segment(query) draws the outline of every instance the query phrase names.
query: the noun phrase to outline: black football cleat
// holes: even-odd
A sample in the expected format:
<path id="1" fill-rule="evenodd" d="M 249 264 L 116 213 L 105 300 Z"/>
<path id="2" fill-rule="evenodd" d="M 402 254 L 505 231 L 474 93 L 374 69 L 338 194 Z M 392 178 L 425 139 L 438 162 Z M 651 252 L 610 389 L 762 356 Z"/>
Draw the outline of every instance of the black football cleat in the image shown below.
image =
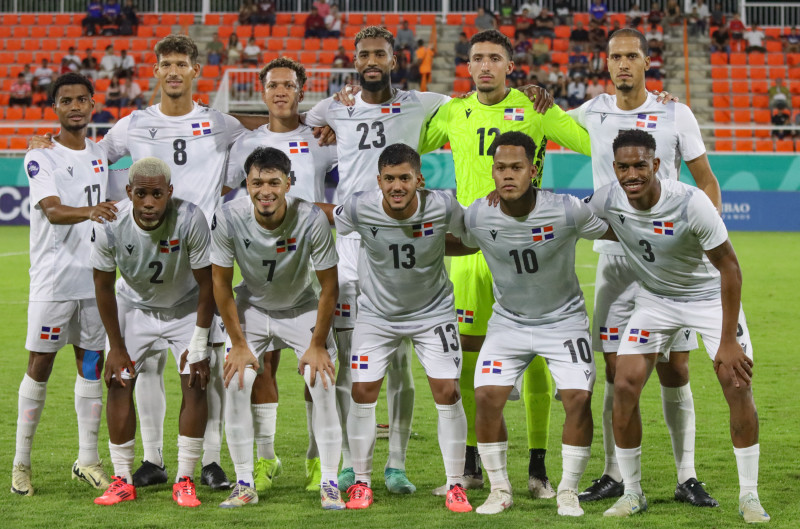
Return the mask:
<path id="1" fill-rule="evenodd" d="M 229 480 L 223 469 L 215 462 L 203 467 L 201 473 L 201 484 L 208 486 L 214 490 L 227 490 L 231 489 L 233 485 Z"/>
<path id="2" fill-rule="evenodd" d="M 620 497 L 624 494 L 624 486 L 622 481 L 617 481 L 605 474 L 601 478 L 593 480 L 593 484 L 578 495 L 579 501 L 584 502 L 596 501 L 609 498 Z"/>
<path id="3" fill-rule="evenodd" d="M 133 483 L 135 487 L 145 487 L 153 485 L 162 484 L 168 482 L 168 476 L 165 467 L 160 467 L 148 461 L 142 461 L 142 465 L 136 471 L 133 475 Z"/>
<path id="4" fill-rule="evenodd" d="M 674 496 L 677 501 L 685 502 L 698 507 L 719 507 L 719 502 L 708 494 L 703 487 L 704 484 L 700 482 L 695 478 L 689 478 L 686 482 L 677 484 Z"/>

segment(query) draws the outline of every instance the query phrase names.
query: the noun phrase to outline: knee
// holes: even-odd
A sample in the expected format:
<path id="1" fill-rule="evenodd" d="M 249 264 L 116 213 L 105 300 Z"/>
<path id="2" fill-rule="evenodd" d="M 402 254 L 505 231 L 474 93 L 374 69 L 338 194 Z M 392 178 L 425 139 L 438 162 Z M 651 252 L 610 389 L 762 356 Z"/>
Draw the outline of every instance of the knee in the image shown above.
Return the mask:
<path id="1" fill-rule="evenodd" d="M 604 354 L 605 366 L 606 381 L 611 384 L 615 384 L 616 368 L 616 354 Z"/>
<path id="2" fill-rule="evenodd" d="M 688 353 L 671 353 L 671 357 L 669 362 L 660 362 L 656 364 L 656 369 L 662 386 L 671 387 L 681 387 L 685 385 L 689 382 Z"/>
<path id="3" fill-rule="evenodd" d="M 476 409 L 479 415 L 495 416 L 502 412 L 503 405 L 498 403 L 498 398 L 493 392 L 483 387 L 475 388 L 475 397 Z"/>

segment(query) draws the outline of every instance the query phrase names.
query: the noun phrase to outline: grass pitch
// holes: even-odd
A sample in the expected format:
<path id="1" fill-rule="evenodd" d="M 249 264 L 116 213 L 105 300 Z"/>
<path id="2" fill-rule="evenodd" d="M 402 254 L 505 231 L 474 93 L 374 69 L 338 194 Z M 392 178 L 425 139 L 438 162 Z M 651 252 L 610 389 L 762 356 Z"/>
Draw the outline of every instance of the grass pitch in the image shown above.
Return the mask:
<path id="1" fill-rule="evenodd" d="M 649 502 L 648 512 L 627 520 L 604 519 L 601 514 L 612 502 L 585 504 L 586 517 L 567 520 L 556 515 L 555 500 L 529 500 L 527 493 L 527 450 L 523 404 L 510 402 L 505 411 L 509 430 L 509 474 L 516 491 L 514 508 L 494 517 L 451 514 L 429 491 L 445 481 L 436 435 L 436 413 L 421 366 L 415 362 L 417 393 L 413 436 L 409 447 L 408 474 L 419 490 L 411 497 L 390 496 L 384 489 L 380 474 L 388 452 L 386 440 L 377 440 L 374 474 L 375 505 L 366 512 L 322 512 L 317 495 L 303 491 L 306 432 L 301 378 L 296 374 L 294 354 L 286 352 L 279 371 L 280 400 L 276 449 L 285 471 L 257 506 L 227 511 L 216 507 L 227 495 L 197 486 L 202 506 L 194 510 L 178 508 L 171 500 L 171 486 L 140 489 L 137 501 L 111 507 L 94 506 L 95 490 L 70 480 L 70 468 L 77 455 L 77 428 L 73 402 L 74 358 L 70 348 L 59 352 L 48 387 L 48 399 L 35 440 L 32 457 L 35 496 L 28 498 L 9 494 L 17 412 L 17 390 L 28 360 L 24 348 L 28 287 L 28 228 L 2 227 L 0 231 L 4 244 L 0 259 L 0 341 L 5 347 L 0 356 L 0 440 L 2 444 L 0 467 L 6 469 L 5 492 L 0 492 L 0 527 L 113 527 L 136 528 L 169 527 L 386 527 L 517 527 L 544 524 L 553 529 L 572 527 L 722 528 L 743 526 L 738 513 L 738 481 L 728 428 L 728 411 L 705 351 L 692 352 L 691 375 L 697 419 L 696 464 L 698 476 L 722 505 L 716 509 L 700 509 L 674 502 L 675 469 L 668 434 L 663 422 L 658 384 L 652 380 L 643 391 L 643 486 Z M 735 233 L 731 236 L 744 272 L 743 301 L 756 354 L 754 388 L 761 424 L 760 497 L 772 518 L 771 527 L 800 528 L 800 405 L 792 395 L 800 380 L 792 329 L 797 329 L 800 235 L 781 233 Z M 170 477 L 175 472 L 179 383 L 171 360 L 167 369 L 168 402 L 164 454 Z M 594 402 L 595 430 L 592 458 L 580 488 L 601 474 L 603 467 L 600 418 L 603 377 L 599 375 Z M 557 484 L 560 476 L 560 428 L 564 415 L 559 402 L 553 402 L 548 466 L 551 480 Z M 587 241 L 578 244 L 578 272 L 587 300 L 592 300 L 596 257 Z M 104 420 L 100 434 L 100 452 L 111 474 Z M 480 506 L 489 492 L 469 491 L 472 506 Z M 223 446 L 223 465 L 232 477 L 233 467 Z M 386 419 L 384 397 L 379 400 L 378 419 Z M 598 359 L 598 374 L 603 372 L 602 360 Z M 141 457 L 141 445 L 137 443 L 137 457 Z"/>

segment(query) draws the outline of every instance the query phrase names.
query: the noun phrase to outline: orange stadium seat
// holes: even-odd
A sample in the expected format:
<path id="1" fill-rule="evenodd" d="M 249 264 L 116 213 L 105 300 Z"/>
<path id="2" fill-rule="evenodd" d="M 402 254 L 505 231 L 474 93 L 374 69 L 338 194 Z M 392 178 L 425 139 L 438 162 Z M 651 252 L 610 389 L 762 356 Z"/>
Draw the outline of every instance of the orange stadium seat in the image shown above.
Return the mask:
<path id="1" fill-rule="evenodd" d="M 515 31 L 515 26 L 508 25 L 504 25 L 499 27 L 500 32 L 507 36 L 510 39 L 514 39 Z"/>
<path id="2" fill-rule="evenodd" d="M 100 92 L 102 93 L 107 91 L 110 85 L 110 80 L 108 79 L 99 79 L 95 80 L 95 90 L 96 92 Z"/>
<path id="3" fill-rule="evenodd" d="M 160 16 L 159 24 L 164 25 L 174 25 L 178 24 L 178 15 L 175 13 L 163 13 Z"/>
<path id="4" fill-rule="evenodd" d="M 41 108 L 37 107 L 28 107 L 24 109 L 23 119 L 26 121 L 37 121 L 42 119 L 42 112 Z"/>
<path id="5" fill-rule="evenodd" d="M 364 13 L 351 13 L 346 16 L 346 23 L 353 25 L 364 25 Z"/>
<path id="6" fill-rule="evenodd" d="M 730 111 L 726 110 L 714 110 L 714 121 L 718 123 L 729 123 L 731 120 L 731 115 Z"/>
<path id="7" fill-rule="evenodd" d="M 331 51 L 320 51 L 318 54 L 319 62 L 324 65 L 332 65 L 335 59 L 335 53 Z"/>
<path id="8" fill-rule="evenodd" d="M 49 106 L 44 108 L 43 115 L 43 120 L 50 121 L 58 121 L 58 117 L 52 107 Z"/>
<path id="9" fill-rule="evenodd" d="M 230 35 L 234 33 L 234 28 L 231 26 L 220 26 L 218 29 L 218 33 L 221 39 L 226 40 L 230 37 Z"/>
<path id="10" fill-rule="evenodd" d="M 730 53 L 730 59 L 729 63 L 733 66 L 743 66 L 747 64 L 747 55 L 744 53 Z"/>
<path id="11" fill-rule="evenodd" d="M 126 50 L 130 50 L 131 43 L 130 39 L 124 38 L 116 38 L 112 43 L 113 49 L 116 51 Z"/>
<path id="12" fill-rule="evenodd" d="M 555 39 L 552 44 L 553 44 L 553 51 L 569 52 L 569 41 L 565 39 Z"/>
<path id="13" fill-rule="evenodd" d="M 148 38 L 153 37 L 154 33 L 153 32 L 153 27 L 149 26 L 140 25 L 137 29 L 137 36 L 141 38 Z"/>
<path id="14" fill-rule="evenodd" d="M 9 148 L 9 138 L 4 136 L 0 138 L 0 149 L 5 150 Z"/>
<path id="15" fill-rule="evenodd" d="M 731 92 L 736 94 L 750 93 L 748 81 L 742 81 L 738 80 L 732 82 L 731 88 Z"/>
<path id="16" fill-rule="evenodd" d="M 82 31 L 81 27 L 77 26 L 67 26 L 65 29 L 65 33 L 66 37 L 71 38 L 77 38 L 81 36 L 82 35 Z"/>
<path id="17" fill-rule="evenodd" d="M 222 23 L 222 19 L 221 14 L 217 13 L 210 13 L 205 15 L 205 25 L 219 25 Z"/>
<path id="18" fill-rule="evenodd" d="M 0 64 L 10 64 L 14 63 L 14 54 L 9 52 L 0 52 Z"/>
<path id="19" fill-rule="evenodd" d="M 454 92 L 465 93 L 469 92 L 472 88 L 472 84 L 471 80 L 465 79 L 455 79 L 454 81 L 453 88 Z"/>
<path id="20" fill-rule="evenodd" d="M 735 141 L 735 148 L 736 152 L 753 152 L 754 148 L 753 141 L 752 139 L 740 139 Z"/>
<path id="21" fill-rule="evenodd" d="M 749 108 L 751 104 L 751 99 L 749 95 L 734 95 L 732 99 L 732 106 L 735 108 Z"/>
<path id="22" fill-rule="evenodd" d="M 197 90 L 200 92 L 210 92 L 214 90 L 215 84 L 214 80 L 208 79 L 200 79 L 197 83 Z"/>
<path id="23" fill-rule="evenodd" d="M 754 129 L 754 136 L 757 138 L 761 139 L 770 138 L 771 135 L 771 131 L 766 129 Z"/>
<path id="24" fill-rule="evenodd" d="M 42 26 L 36 26 L 32 27 L 30 31 L 30 36 L 34 38 L 40 38 L 38 39 L 44 38 L 48 36 L 48 27 Z"/>
<path id="25" fill-rule="evenodd" d="M 344 35 L 347 39 L 351 39 L 361 30 L 361 26 L 353 25 L 346 25 L 345 28 Z"/>
<path id="26" fill-rule="evenodd" d="M 304 38 L 305 36 L 305 31 L 304 26 L 301 26 L 297 25 L 295 26 L 291 26 L 289 29 L 289 35 L 290 37 L 299 38 Z"/>
<path id="27" fill-rule="evenodd" d="M 767 40 L 764 44 L 768 54 L 782 53 L 783 49 L 782 43 L 778 41 L 773 41 Z"/>
<path id="28" fill-rule="evenodd" d="M 768 82 L 765 80 L 755 80 L 751 82 L 751 89 L 753 93 L 760 94 L 766 94 L 768 91 Z"/>
<path id="29" fill-rule="evenodd" d="M 386 13 L 383 18 L 383 25 L 391 28 L 395 26 L 400 26 L 400 18 L 401 18 L 400 14 L 394 13 Z"/>
<path id="30" fill-rule="evenodd" d="M 467 78 L 467 79 L 471 78 L 471 76 L 468 69 L 468 65 L 464 64 L 459 64 L 458 66 L 457 64 L 455 71 L 456 77 L 461 78 Z"/>
<path id="31" fill-rule="evenodd" d="M 55 39 L 43 39 L 41 42 L 41 50 L 46 51 L 54 51 L 57 49 L 57 45 L 58 41 Z"/>
<path id="32" fill-rule="evenodd" d="M 765 54 L 756 52 L 753 52 L 748 55 L 748 63 L 751 65 L 761 65 L 765 64 Z"/>
<path id="33" fill-rule="evenodd" d="M 788 153 L 794 152 L 794 147 L 792 139 L 784 139 L 782 140 L 777 140 L 775 143 L 775 148 L 776 152 L 790 152 Z"/>
<path id="34" fill-rule="evenodd" d="M 793 80 L 795 81 L 800 80 L 800 67 L 793 67 L 789 69 L 789 71 L 788 78 Z"/>
<path id="35" fill-rule="evenodd" d="M 588 12 L 576 12 L 573 16 L 573 23 L 576 24 L 581 21 L 585 26 L 589 24 L 590 20 L 590 16 Z"/>
<path id="36" fill-rule="evenodd" d="M 756 140 L 755 144 L 755 148 L 756 152 L 773 152 L 774 148 L 773 141 L 771 140 Z"/>
<path id="37" fill-rule="evenodd" d="M 272 27 L 271 36 L 274 37 L 289 37 L 289 26 L 280 26 L 276 25 Z"/>
<path id="38" fill-rule="evenodd" d="M 2 24 L 8 26 L 13 26 L 17 24 L 19 19 L 17 14 L 5 14 L 3 15 L 2 16 Z"/>
<path id="39" fill-rule="evenodd" d="M 748 73 L 748 69 L 745 67 L 732 67 L 730 74 L 731 79 L 738 80 L 749 79 Z"/>
<path id="40" fill-rule="evenodd" d="M 13 150 L 27 150 L 27 139 L 23 137 L 10 137 L 9 140 L 9 148 Z"/>
<path id="41" fill-rule="evenodd" d="M 288 25 L 292 23 L 292 13 L 281 12 L 276 14 L 276 26 Z M 236 15 L 233 15 L 234 19 L 231 23 L 235 23 L 236 19 Z"/>
<path id="42" fill-rule="evenodd" d="M 365 24 L 368 26 L 379 26 L 383 24 L 383 15 L 380 13 L 367 13 L 365 19 Z"/>
<path id="43" fill-rule="evenodd" d="M 166 37 L 172 33 L 172 27 L 169 25 L 160 25 L 154 27 L 154 36 L 160 39 Z"/>
<path id="44" fill-rule="evenodd" d="M 268 37 L 270 36 L 270 25 L 257 25 L 253 27 L 253 31 L 252 35 L 258 39 Z"/>
<path id="45" fill-rule="evenodd" d="M 800 53 L 791 53 L 787 55 L 787 63 L 790 67 L 799 66 L 800 66 Z"/>
<path id="46" fill-rule="evenodd" d="M 293 19 L 295 25 L 298 26 L 304 26 L 307 18 L 308 18 L 309 14 L 310 13 L 295 13 Z"/>
<path id="47" fill-rule="evenodd" d="M 752 104 L 755 109 L 763 109 L 768 108 L 769 104 L 769 97 L 765 95 L 761 95 L 755 94 L 757 95 L 753 95 Z"/>
<path id="48" fill-rule="evenodd" d="M 219 66 L 213 65 L 206 65 L 202 67 L 202 77 L 207 78 L 213 78 L 215 79 L 220 76 L 220 71 Z"/>
<path id="49" fill-rule="evenodd" d="M 787 71 L 786 67 L 782 66 L 775 67 L 769 67 L 769 78 L 774 79 L 781 78 L 786 79 Z M 790 70 L 790 76 L 791 74 L 791 68 Z"/>
<path id="50" fill-rule="evenodd" d="M 6 109 L 6 113 L 5 118 L 8 121 L 21 121 L 23 118 L 23 109 L 19 107 L 11 107 Z"/>
<path id="51" fill-rule="evenodd" d="M 252 36 L 253 30 L 253 26 L 247 25 L 236 26 L 235 31 L 240 41 L 244 41 L 243 44 Z"/>
<path id="52" fill-rule="evenodd" d="M 36 15 L 32 14 L 21 14 L 19 18 L 19 24 L 25 26 L 31 26 L 36 24 Z"/>
<path id="53" fill-rule="evenodd" d="M 303 40 L 303 49 L 310 51 L 316 51 L 321 49 L 321 39 L 315 38 L 309 38 Z"/>
<path id="54" fill-rule="evenodd" d="M 711 71 L 711 78 L 715 80 L 722 80 L 730 78 L 729 73 L 729 68 L 726 66 L 712 66 Z"/>
<path id="55" fill-rule="evenodd" d="M 733 119 L 734 123 L 751 123 L 751 110 L 739 110 L 734 110 L 733 115 Z"/>
<path id="56" fill-rule="evenodd" d="M 300 63 L 306 65 L 312 65 L 317 63 L 317 51 L 300 51 Z"/>
<path id="57" fill-rule="evenodd" d="M 303 40 L 296 38 L 289 38 L 285 40 L 285 49 L 291 51 L 298 51 L 303 49 Z"/>
<path id="58" fill-rule="evenodd" d="M 262 62 L 267 63 L 271 61 L 280 57 L 280 53 L 273 51 L 267 51 L 262 54 Z"/>
<path id="59" fill-rule="evenodd" d="M 267 50 L 272 51 L 282 51 L 284 48 L 284 39 L 280 38 L 271 38 L 267 40 Z"/>
<path id="60" fill-rule="evenodd" d="M 748 128 L 743 128 L 745 129 L 735 129 L 734 132 L 734 137 L 737 138 L 752 138 L 753 134 L 752 130 Z"/>
<path id="61" fill-rule="evenodd" d="M 767 56 L 767 65 L 772 66 L 782 66 L 784 63 L 784 55 L 781 51 L 777 53 L 769 53 Z"/>
<path id="62" fill-rule="evenodd" d="M 732 137 L 732 130 L 730 129 L 715 129 L 714 134 L 715 138 L 728 138 Z"/>
<path id="63" fill-rule="evenodd" d="M 560 25 L 555 27 L 555 31 L 554 32 L 557 39 L 568 39 L 571 33 L 571 28 L 566 25 Z"/>
<path id="64" fill-rule="evenodd" d="M 463 15 L 460 13 L 448 13 L 446 17 L 446 22 L 448 26 L 459 26 L 463 25 Z"/>
<path id="65" fill-rule="evenodd" d="M 31 39 L 23 39 L 23 50 L 30 51 L 35 51 L 39 49 L 40 43 L 39 39 L 29 38 Z"/>
<path id="66" fill-rule="evenodd" d="M 559 66 L 564 66 L 568 64 L 568 60 L 569 60 L 567 52 L 552 52 L 551 55 L 551 63 L 555 63 L 561 65 Z"/>
<path id="67" fill-rule="evenodd" d="M 419 15 L 419 21 L 420 25 L 427 26 L 432 26 L 436 24 L 436 14 L 428 13 L 424 13 Z M 472 22 L 466 22 L 469 23 L 474 24 L 474 17 Z"/>
<path id="68" fill-rule="evenodd" d="M 340 45 L 339 41 L 335 39 L 322 39 L 322 49 L 326 51 L 336 51 Z"/>
<path id="69" fill-rule="evenodd" d="M 720 52 L 716 52 L 711 54 L 711 65 L 720 66 L 727 65 L 728 61 L 727 54 Z"/>
<path id="70" fill-rule="evenodd" d="M 195 15 L 188 13 L 183 13 L 178 15 L 178 24 L 182 26 L 192 26 L 195 22 Z"/>
<path id="71" fill-rule="evenodd" d="M 767 79 L 767 69 L 764 67 L 751 67 L 749 75 L 750 79 Z"/>
<path id="72" fill-rule="evenodd" d="M 716 93 L 713 97 L 713 107 L 716 108 L 726 109 L 730 107 L 730 98 L 727 94 L 723 95 L 716 95 Z"/>
<path id="73" fill-rule="evenodd" d="M 22 49 L 22 41 L 16 38 L 12 38 L 5 41 L 5 49 L 8 51 L 16 51 Z"/>

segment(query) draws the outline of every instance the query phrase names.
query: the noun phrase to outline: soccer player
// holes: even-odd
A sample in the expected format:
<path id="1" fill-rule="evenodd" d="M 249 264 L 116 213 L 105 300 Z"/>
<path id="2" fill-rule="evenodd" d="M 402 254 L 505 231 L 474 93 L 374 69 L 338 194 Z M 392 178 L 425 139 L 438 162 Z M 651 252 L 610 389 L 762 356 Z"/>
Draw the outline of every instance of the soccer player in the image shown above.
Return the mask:
<path id="1" fill-rule="evenodd" d="M 658 178 L 677 180 L 682 159 L 687 160 L 687 165 L 697 184 L 719 209 L 721 202 L 719 185 L 710 167 L 697 121 L 689 108 L 681 103 L 660 104 L 645 88 L 645 72 L 648 68 L 647 43 L 643 35 L 636 30 L 627 28 L 615 32 L 608 45 L 608 65 L 612 81 L 616 87 L 616 95 L 601 95 L 568 113 L 588 131 L 591 139 L 592 165 L 595 189 L 616 181 L 613 171 L 612 143 L 619 130 L 632 129 L 645 130 L 656 139 L 657 156 L 665 162 L 659 165 Z M 632 311 L 638 283 L 620 245 L 610 241 L 596 241 L 593 248 L 600 254 L 596 275 L 595 302 L 593 322 L 593 351 L 605 353 L 606 381 L 603 403 L 603 434 L 605 453 L 605 468 L 602 476 L 580 495 L 581 502 L 623 495 L 620 471 L 614 455 L 614 438 L 611 426 L 616 354 Z M 708 494 L 697 479 L 694 465 L 695 415 L 688 368 L 689 351 L 698 347 L 695 333 L 685 329 L 676 336 L 669 359 L 656 363 L 656 369 L 660 380 L 664 416 L 671 438 L 677 473 L 676 499 L 698 506 L 717 507 L 717 501 Z"/>
<path id="2" fill-rule="evenodd" d="M 661 162 L 654 137 L 643 130 L 623 130 L 613 142 L 614 168 L 618 182 L 602 186 L 588 201 L 591 208 L 609 222 L 621 243 L 630 266 L 642 286 L 635 295 L 635 306 L 617 354 L 614 387 L 613 424 L 617 458 L 625 489 L 624 494 L 604 515 L 622 517 L 646 511 L 647 503 L 641 487 L 641 447 L 642 431 L 639 402 L 642 389 L 656 362 L 658 354 L 667 354 L 678 330 L 688 327 L 700 333 L 730 409 L 730 429 L 740 482 L 739 511 L 747 523 L 767 522 L 770 518 L 759 502 L 757 488 L 759 450 L 758 437 L 759 424 L 751 388 L 753 350 L 741 302 L 741 271 L 724 224 L 710 199 L 695 188 L 671 179 L 660 179 L 657 175 Z"/>
<path id="3" fill-rule="evenodd" d="M 93 249 L 90 260 L 94 270 L 95 295 L 109 343 L 104 379 L 108 387 L 107 420 L 109 432 L 109 448 L 115 471 L 114 480 L 103 495 L 95 499 L 97 505 L 111 505 L 137 498 L 132 471 L 136 423 L 133 394 L 137 374 L 153 365 L 141 361 L 149 355 L 164 354 L 162 342 L 166 342 L 172 351 L 179 369 L 182 394 L 178 442 L 178 469 L 173 489 L 173 498 L 180 506 L 195 507 L 201 505 L 195 494 L 194 469 L 201 456 L 207 415 L 206 385 L 209 379 L 208 338 L 214 307 L 210 259 L 210 232 L 202 211 L 192 203 L 172 198 L 171 171 L 166 163 L 157 158 L 147 157 L 136 161 L 129 169 L 128 200 L 120 201 L 117 221 L 95 228 Z M 122 275 L 115 292 L 116 269 Z"/>
<path id="4" fill-rule="evenodd" d="M 476 510 L 482 514 L 496 514 L 512 506 L 512 491 L 506 468 L 507 433 L 503 416 L 503 409 L 516 381 L 534 358 L 540 356 L 546 358 L 563 403 L 566 415 L 562 435 L 563 471 L 557 494 L 558 515 L 579 516 L 584 514 L 578 499 L 578 483 L 589 461 L 592 436 L 591 396 L 595 378 L 595 365 L 591 355 L 589 325 L 584 299 L 575 272 L 575 245 L 578 238 L 596 239 L 614 237 L 606 223 L 599 219 L 578 199 L 537 189 L 536 157 L 537 147 L 531 137 L 518 130 L 498 135 L 487 154 L 493 157 L 492 174 L 500 200 L 499 209 L 484 201 L 475 201 L 465 212 L 464 245 L 482 250 L 494 280 L 495 301 L 486 339 L 481 348 L 474 379 L 477 408 L 476 429 L 479 451 L 491 484 L 491 492 L 485 503 Z"/>
<path id="5" fill-rule="evenodd" d="M 230 337 L 231 347 L 225 363 L 226 401 L 226 434 L 238 481 L 230 496 L 219 506 L 229 508 L 258 503 L 258 494 L 254 487 L 253 432 L 250 395 L 260 358 L 265 352 L 286 347 L 293 348 L 298 358 L 298 370 L 303 376 L 313 401 L 312 427 L 320 455 L 321 475 L 320 492 L 323 509 L 345 509 L 336 482 L 341 449 L 341 430 L 336 409 L 334 361 L 336 354 L 331 328 L 338 290 L 335 246 L 328 219 L 318 207 L 299 198 L 288 196 L 292 166 L 289 157 L 280 150 L 270 147 L 259 147 L 245 161 L 248 195 L 232 201 L 218 209 L 212 224 L 213 242 L 212 255 L 215 297 Z M 234 260 L 238 264 L 243 278 L 234 301 L 232 285 Z M 315 295 L 310 273 L 312 265 L 320 286 L 320 296 Z M 266 383 L 272 385 L 269 374 Z"/>
<path id="6" fill-rule="evenodd" d="M 34 494 L 31 478 L 31 452 L 34 435 L 45 403 L 46 389 L 57 351 L 67 344 L 73 344 L 76 359 L 75 406 L 78 422 L 79 454 L 72 468 L 72 476 L 100 489 L 106 488 L 110 482 L 102 466 L 97 447 L 102 395 L 100 376 L 103 364 L 104 333 L 92 287 L 91 268 L 84 259 L 90 245 L 91 221 L 114 221 L 117 212 L 114 202 L 105 202 L 108 166 L 104 152 L 85 136 L 92 113 L 94 89 L 90 81 L 81 75 L 70 73 L 58 78 L 50 87 L 53 106 L 61 125 L 52 150 L 34 149 L 26 154 L 24 164 L 29 179 L 31 207 L 30 225 L 30 289 L 26 346 L 29 352 L 28 366 L 19 389 L 16 449 L 13 464 L 11 493 L 30 496 Z"/>
<path id="7" fill-rule="evenodd" d="M 438 435 L 448 486 L 446 505 L 453 512 L 467 512 L 472 510 L 461 484 L 466 440 L 466 419 L 460 397 L 458 383 L 461 367 L 461 349 L 455 317 L 451 284 L 444 265 L 445 234 L 452 231 L 457 237 L 462 232 L 462 209 L 453 197 L 445 192 L 418 189 L 422 183 L 419 154 L 410 145 L 392 144 L 384 149 L 378 160 L 378 190 L 358 192 L 334 210 L 337 234 L 360 233 L 363 252 L 359 262 L 360 287 L 359 312 L 354 331 L 351 359 L 352 394 L 347 421 L 347 429 L 356 482 L 349 490 L 348 509 L 366 509 L 372 504 L 371 473 L 375 436 L 375 408 L 384 376 L 403 341 L 410 338 L 426 372 L 438 413 Z"/>
<path id="8" fill-rule="evenodd" d="M 552 106 L 543 115 L 534 111 L 534 104 L 524 92 L 506 87 L 506 77 L 513 71 L 512 50 L 509 39 L 497 30 L 486 30 L 474 35 L 470 41 L 470 56 L 469 69 L 477 88 L 475 93 L 465 99 L 453 99 L 439 109 L 427 125 L 420 152 L 428 152 L 450 142 L 455 166 L 457 198 L 465 207 L 489 194 L 495 187 L 491 175 L 492 157 L 487 153 L 494 139 L 505 131 L 521 131 L 531 136 L 538 147 L 534 164 L 538 170 L 534 185 L 540 185 L 547 140 L 552 139 L 575 152 L 590 155 L 588 134 L 557 106 Z M 468 419 L 474 418 L 473 376 L 478 354 L 484 341 L 494 301 L 491 274 L 481 253 L 451 259 L 450 275 L 453 282 L 460 330 L 464 348 L 464 375 L 461 379 L 461 388 Z M 543 357 L 535 356 L 526 372 L 524 389 L 528 420 L 528 443 L 530 451 L 529 476 L 529 491 L 533 497 L 548 498 L 556 496 L 546 474 L 545 457 L 549 432 L 549 417 L 552 394 L 552 383 Z M 465 485 L 469 487 L 483 486 L 473 424 L 470 425 L 465 473 Z M 438 488 L 433 494 L 442 493 Z"/>

